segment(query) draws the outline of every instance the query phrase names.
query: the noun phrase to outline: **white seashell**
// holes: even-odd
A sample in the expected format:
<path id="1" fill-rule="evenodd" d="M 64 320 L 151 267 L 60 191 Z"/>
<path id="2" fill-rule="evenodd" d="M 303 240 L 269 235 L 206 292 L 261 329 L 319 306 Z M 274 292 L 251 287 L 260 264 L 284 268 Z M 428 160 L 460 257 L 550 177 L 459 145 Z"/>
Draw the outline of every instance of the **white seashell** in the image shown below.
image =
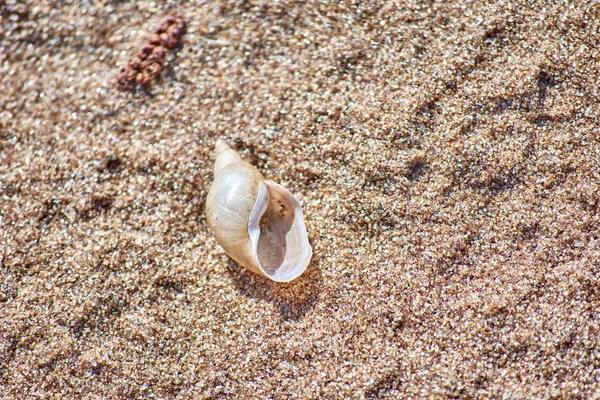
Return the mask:
<path id="1" fill-rule="evenodd" d="M 215 235 L 218 242 L 229 256 L 248 269 L 278 282 L 288 282 L 300 276 L 309 264 L 312 254 L 300 204 L 290 192 L 281 186 L 263 177 L 253 166 L 243 160 L 238 153 L 219 140 L 216 144 L 216 158 L 214 168 L 214 180 L 207 196 L 206 211 L 208 222 Z"/>

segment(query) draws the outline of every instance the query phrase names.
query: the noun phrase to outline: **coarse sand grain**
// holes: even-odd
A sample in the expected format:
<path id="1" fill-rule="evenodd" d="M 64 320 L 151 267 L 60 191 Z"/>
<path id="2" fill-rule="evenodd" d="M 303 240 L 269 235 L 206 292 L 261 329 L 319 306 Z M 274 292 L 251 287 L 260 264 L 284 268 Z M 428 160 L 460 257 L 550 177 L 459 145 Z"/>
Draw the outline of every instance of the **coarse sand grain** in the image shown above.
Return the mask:
<path id="1" fill-rule="evenodd" d="M 255 1 L 0 1 L 0 398 L 320 399 L 373 398 L 600 398 L 600 188 L 600 7 L 594 1 Z M 227 258 L 208 229 L 203 205 L 212 178 L 213 148 L 218 137 L 228 142 L 265 175 L 290 189 L 301 201 L 315 257 L 304 276 L 289 284 L 278 284 L 253 274 Z M 164 17 L 174 10 L 184 16 L 188 26 L 179 50 L 167 52 L 160 79 L 143 89 L 121 93 L 116 85 L 119 70 L 142 48 Z"/>

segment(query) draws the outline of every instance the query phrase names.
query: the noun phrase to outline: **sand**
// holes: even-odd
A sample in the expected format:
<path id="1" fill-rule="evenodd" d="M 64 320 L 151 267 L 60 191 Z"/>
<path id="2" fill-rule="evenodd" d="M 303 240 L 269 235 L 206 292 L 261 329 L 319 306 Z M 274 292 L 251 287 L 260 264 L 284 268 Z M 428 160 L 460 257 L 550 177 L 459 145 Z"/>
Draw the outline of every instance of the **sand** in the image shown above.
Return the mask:
<path id="1" fill-rule="evenodd" d="M 600 132 L 600 8 L 590 0 L 556 4 L 546 1 L 431 1 L 381 2 L 204 1 L 179 3 L 168 1 L 28 1 L 0 1 L 0 398 L 274 398 L 600 398 L 600 240 Z M 291 284 L 278 284 L 247 271 L 226 256 L 208 229 L 203 204 L 212 179 L 213 147 L 217 137 L 227 141 L 268 178 L 283 184 L 301 200 L 315 257 L 305 274 Z M 115 86 L 119 70 L 138 52 L 166 15 L 175 8 L 189 22 L 180 48 L 167 54 L 161 79 L 145 89 L 123 93 Z"/>

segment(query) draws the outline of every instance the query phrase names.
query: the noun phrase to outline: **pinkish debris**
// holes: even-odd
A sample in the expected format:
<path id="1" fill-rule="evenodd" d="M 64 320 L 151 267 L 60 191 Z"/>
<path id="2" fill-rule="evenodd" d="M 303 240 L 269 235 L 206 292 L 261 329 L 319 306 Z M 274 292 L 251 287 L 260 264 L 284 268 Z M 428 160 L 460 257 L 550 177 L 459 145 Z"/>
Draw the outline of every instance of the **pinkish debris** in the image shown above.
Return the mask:
<path id="1" fill-rule="evenodd" d="M 132 91 L 138 86 L 146 87 L 160 76 L 167 51 L 179 47 L 181 43 L 181 38 L 185 32 L 186 28 L 186 23 L 184 17 L 176 12 L 171 12 L 155 31 L 146 44 L 138 54 L 131 59 L 127 65 L 121 68 L 117 81 L 118 88 L 122 91 Z"/>

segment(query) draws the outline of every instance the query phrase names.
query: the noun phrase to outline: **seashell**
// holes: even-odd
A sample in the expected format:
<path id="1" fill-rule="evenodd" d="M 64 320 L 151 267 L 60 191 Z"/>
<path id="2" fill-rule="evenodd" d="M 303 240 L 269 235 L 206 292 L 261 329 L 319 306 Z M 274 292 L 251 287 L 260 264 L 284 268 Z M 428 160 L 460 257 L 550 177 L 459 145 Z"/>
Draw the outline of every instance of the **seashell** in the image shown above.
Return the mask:
<path id="1" fill-rule="evenodd" d="M 280 185 L 263 177 L 256 168 L 243 160 L 238 153 L 219 140 L 215 145 L 216 157 L 214 168 L 214 180 L 210 188 L 206 202 L 206 212 L 209 225 L 215 235 L 218 242 L 229 256 L 247 269 L 278 282 L 288 282 L 300 276 L 309 264 L 312 254 L 300 204 L 290 192 Z"/>

